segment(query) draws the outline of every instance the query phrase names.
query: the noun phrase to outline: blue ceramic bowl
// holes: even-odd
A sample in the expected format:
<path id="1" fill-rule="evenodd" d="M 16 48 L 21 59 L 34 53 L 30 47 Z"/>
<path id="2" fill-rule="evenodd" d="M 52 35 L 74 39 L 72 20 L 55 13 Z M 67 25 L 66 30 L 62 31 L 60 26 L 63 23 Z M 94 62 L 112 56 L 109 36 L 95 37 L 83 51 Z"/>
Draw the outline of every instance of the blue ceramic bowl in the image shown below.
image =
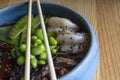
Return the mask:
<path id="1" fill-rule="evenodd" d="M 41 3 L 43 12 L 45 15 L 54 16 L 56 16 L 68 18 L 70 19 L 81 27 L 81 29 L 82 29 L 90 33 L 91 38 L 91 42 L 90 47 L 85 57 L 84 58 L 77 66 L 64 76 L 58 79 L 59 80 L 92 80 L 96 70 L 98 62 L 98 47 L 95 35 L 90 25 L 84 17 L 75 11 L 65 6 L 53 3 L 43 2 L 45 3 Z M 13 22 L 17 21 L 21 16 L 22 18 L 22 16 L 27 14 L 28 7 L 28 3 L 26 1 L 25 3 L 21 3 L 15 4 L 11 6 L 9 6 L 0 10 L 0 25 L 2 25 L 8 22 Z M 33 3 L 33 14 L 36 15 L 37 15 L 37 10 L 36 3 Z"/>

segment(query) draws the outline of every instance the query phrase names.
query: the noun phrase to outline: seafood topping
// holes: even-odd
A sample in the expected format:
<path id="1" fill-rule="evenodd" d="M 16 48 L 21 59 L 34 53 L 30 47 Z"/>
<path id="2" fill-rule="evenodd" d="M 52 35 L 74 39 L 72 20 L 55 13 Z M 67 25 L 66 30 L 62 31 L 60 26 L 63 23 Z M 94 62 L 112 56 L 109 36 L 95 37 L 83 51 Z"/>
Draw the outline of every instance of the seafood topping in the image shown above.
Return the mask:
<path id="1" fill-rule="evenodd" d="M 50 28 L 48 28 L 48 31 L 53 31 L 57 33 L 69 33 L 79 31 L 79 27 L 74 23 L 68 19 L 64 18 L 56 17 L 51 17 L 49 20 L 48 25 L 49 23 Z"/>

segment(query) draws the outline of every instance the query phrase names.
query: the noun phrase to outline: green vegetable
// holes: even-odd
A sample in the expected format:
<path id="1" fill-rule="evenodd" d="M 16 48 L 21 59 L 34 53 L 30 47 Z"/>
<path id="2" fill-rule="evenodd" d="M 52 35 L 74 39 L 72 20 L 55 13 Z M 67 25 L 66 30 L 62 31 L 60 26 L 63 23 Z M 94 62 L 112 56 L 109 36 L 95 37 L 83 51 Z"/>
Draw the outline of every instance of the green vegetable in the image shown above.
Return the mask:
<path id="1" fill-rule="evenodd" d="M 25 63 L 25 59 L 24 56 L 19 56 L 17 60 L 17 64 L 20 66 L 24 64 Z"/>
<path id="2" fill-rule="evenodd" d="M 30 61 L 33 68 L 37 68 L 37 59 L 36 58 L 32 58 L 31 61 Z"/>
<path id="3" fill-rule="evenodd" d="M 53 54 L 54 54 L 58 51 L 56 49 L 52 49 L 51 52 Z"/>
<path id="4" fill-rule="evenodd" d="M 32 36 L 31 39 L 33 41 L 37 39 L 37 36 Z"/>
<path id="5" fill-rule="evenodd" d="M 35 56 L 31 54 L 30 55 L 30 59 L 35 58 Z"/>
<path id="6" fill-rule="evenodd" d="M 46 61 L 44 60 L 39 60 L 37 63 L 40 65 L 42 65 L 46 64 Z"/>
<path id="7" fill-rule="evenodd" d="M 46 60 L 47 58 L 46 52 L 42 52 L 44 53 L 41 53 L 40 58 L 41 59 Z"/>
<path id="8" fill-rule="evenodd" d="M 50 48 L 51 50 L 55 48 L 57 46 L 51 45 L 50 44 Z"/>
<path id="9" fill-rule="evenodd" d="M 20 51 L 24 53 L 26 50 L 26 44 L 20 44 Z"/>
<path id="10" fill-rule="evenodd" d="M 37 16 L 33 18 L 32 21 L 32 31 L 30 32 L 34 33 L 35 32 L 35 28 L 40 25 L 40 23 L 39 16 Z"/>
<path id="11" fill-rule="evenodd" d="M 31 44 L 32 48 L 37 47 L 39 45 L 37 43 L 33 43 Z"/>
<path id="12" fill-rule="evenodd" d="M 43 36 L 42 31 L 43 30 L 39 29 L 36 31 L 36 35 L 39 39 L 43 40 Z"/>
<path id="13" fill-rule="evenodd" d="M 50 44 L 53 45 L 57 45 L 57 40 L 53 37 L 49 37 L 49 39 L 48 39 Z"/>
<path id="14" fill-rule="evenodd" d="M 39 17 L 37 16 L 33 18 L 32 21 L 32 26 L 31 24 L 32 28 L 32 33 L 33 33 L 36 27 L 40 24 Z M 25 30 L 23 30 L 21 38 L 21 43 L 25 43 L 27 35 L 26 36 L 27 32 L 27 29 L 25 27 Z M 27 24 L 26 22 L 25 26 Z"/>
<path id="15" fill-rule="evenodd" d="M 39 16 L 35 16 L 32 20 L 32 26 L 31 24 L 32 28 L 36 28 L 40 23 L 40 21 Z"/>
<path id="16" fill-rule="evenodd" d="M 39 55 L 44 51 L 46 50 L 41 46 L 36 46 L 38 47 L 34 47 L 31 51 L 32 55 Z"/>
<path id="17" fill-rule="evenodd" d="M 12 44 L 16 46 L 16 48 L 12 49 L 11 52 L 11 56 L 16 59 L 17 57 L 17 61 L 16 61 L 19 66 L 20 66 L 24 65 L 25 61 L 25 58 L 23 53 L 25 53 L 26 49 L 26 44 L 23 43 L 26 43 L 26 39 L 27 35 L 26 36 L 27 30 L 26 31 L 27 25 L 27 16 L 25 16 L 19 20 L 15 25 L 4 26 L 0 28 L 0 40 L 4 41 L 8 43 Z M 43 36 L 42 29 L 41 29 L 38 27 L 40 23 L 39 18 L 38 16 L 37 16 L 32 19 L 32 26 L 31 47 L 31 53 L 30 57 L 31 61 L 30 61 L 33 68 L 37 68 L 38 64 L 41 65 L 42 65 L 46 64 L 47 54 L 46 56 L 45 45 L 43 43 Z M 50 44 L 50 48 L 53 55 L 54 54 L 57 52 L 57 49 L 55 49 L 57 45 L 57 40 L 53 37 L 56 37 L 56 33 L 54 32 L 48 32 L 48 39 Z M 48 26 L 49 17 L 45 17 L 44 20 L 45 20 L 45 24 Z M 36 60 L 39 59 L 41 60 Z M 6 36 L 3 36 L 4 35 Z"/>
<path id="18" fill-rule="evenodd" d="M 22 33 L 21 35 L 20 44 L 27 42 L 26 41 L 27 33 L 26 28 Z"/>
<path id="19" fill-rule="evenodd" d="M 39 45 L 38 47 L 44 51 L 45 51 L 45 45 L 43 44 Z"/>
<path id="20" fill-rule="evenodd" d="M 36 39 L 35 38 L 34 43 L 41 44 L 42 44 L 42 40 L 38 39 Z"/>
<path id="21" fill-rule="evenodd" d="M 19 35 L 20 35 L 21 32 L 26 29 L 27 20 L 27 16 L 25 16 L 17 22 L 10 32 L 9 37 L 10 39 L 14 39 Z"/>
<path id="22" fill-rule="evenodd" d="M 8 39 L 9 32 L 12 30 L 10 29 L 14 26 L 4 26 L 0 27 L 0 40 L 1 40 L 7 43 L 17 46 L 18 44 L 18 40 L 19 42 L 20 37 L 15 38 L 17 39 L 12 40 Z"/>

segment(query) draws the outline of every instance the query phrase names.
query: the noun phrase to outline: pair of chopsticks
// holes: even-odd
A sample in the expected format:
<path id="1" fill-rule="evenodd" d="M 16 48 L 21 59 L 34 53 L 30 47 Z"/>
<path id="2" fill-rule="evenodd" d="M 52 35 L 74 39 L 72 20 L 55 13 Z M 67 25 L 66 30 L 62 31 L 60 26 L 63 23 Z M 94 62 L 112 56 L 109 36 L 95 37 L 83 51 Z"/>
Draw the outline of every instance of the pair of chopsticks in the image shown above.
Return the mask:
<path id="1" fill-rule="evenodd" d="M 51 80 L 57 80 L 55 71 L 53 62 L 50 49 L 48 40 L 46 30 L 44 21 L 41 8 L 40 2 L 41 1 L 37 0 L 37 4 L 38 12 L 40 20 L 42 30 L 45 44 L 46 50 L 48 61 L 48 62 L 50 73 Z M 32 18 L 31 20 L 32 10 L 32 0 L 29 0 L 28 16 L 28 20 L 27 35 L 27 44 L 26 53 L 25 57 L 26 55 L 25 64 L 25 71 L 24 80 L 30 80 L 30 60 L 31 46 L 30 48 L 31 44 L 31 26 Z"/>

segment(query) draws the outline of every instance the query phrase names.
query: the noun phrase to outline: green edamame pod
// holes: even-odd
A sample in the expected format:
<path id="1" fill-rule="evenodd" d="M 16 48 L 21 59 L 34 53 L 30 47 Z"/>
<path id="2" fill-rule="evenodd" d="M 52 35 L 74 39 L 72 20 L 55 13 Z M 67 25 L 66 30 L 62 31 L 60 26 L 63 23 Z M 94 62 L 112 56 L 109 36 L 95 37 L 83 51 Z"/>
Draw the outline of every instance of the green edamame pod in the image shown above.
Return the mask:
<path id="1" fill-rule="evenodd" d="M 48 39 L 50 44 L 53 45 L 57 45 L 57 40 L 53 37 L 49 37 L 49 39 Z"/>
<path id="2" fill-rule="evenodd" d="M 33 29 L 37 27 L 40 23 L 39 16 L 35 16 L 32 20 L 32 25 L 31 25 Z"/>
<path id="3" fill-rule="evenodd" d="M 31 39 L 33 41 L 37 39 L 37 36 L 32 36 Z"/>
<path id="4" fill-rule="evenodd" d="M 20 44 L 20 51 L 24 53 L 26 50 L 26 44 Z"/>
<path id="5" fill-rule="evenodd" d="M 30 55 L 30 59 L 35 58 L 35 56 L 31 54 Z"/>
<path id="6" fill-rule="evenodd" d="M 36 43 L 32 43 L 31 46 L 33 48 L 38 46 L 38 44 Z"/>
<path id="7" fill-rule="evenodd" d="M 36 55 L 34 56 L 39 55 L 41 54 L 41 53 L 45 51 L 45 49 L 41 46 L 36 46 L 38 47 L 34 47 L 31 51 L 32 55 Z"/>
<path id="8" fill-rule="evenodd" d="M 22 32 L 20 42 L 20 44 L 27 42 L 26 41 L 27 32 L 26 29 Z"/>
<path id="9" fill-rule="evenodd" d="M 35 31 L 35 28 L 40 25 L 39 16 L 35 16 L 32 20 L 32 29 L 31 30 L 33 31 L 31 31 L 33 35 Z"/>
<path id="10" fill-rule="evenodd" d="M 9 38 L 11 39 L 15 39 L 22 31 L 26 29 L 27 20 L 27 16 L 25 16 L 19 20 L 14 26 L 12 30 L 10 31 Z"/>
<path id="11" fill-rule="evenodd" d="M 32 28 L 32 30 L 31 28 L 33 34 L 34 32 L 34 28 L 40 24 L 39 17 L 37 16 L 33 18 L 32 21 L 32 26 L 31 24 Z M 26 38 L 27 34 L 26 36 L 27 32 L 26 27 L 25 30 L 24 29 L 21 36 L 21 40 L 20 43 L 24 43 L 26 40 Z"/>
<path id="12" fill-rule="evenodd" d="M 51 45 L 50 44 L 50 48 L 51 50 L 55 48 L 57 46 Z"/>
<path id="13" fill-rule="evenodd" d="M 51 52 L 53 54 L 55 54 L 57 51 L 57 49 L 52 49 Z"/>
<path id="14" fill-rule="evenodd" d="M 40 39 L 36 39 L 35 38 L 34 43 L 41 44 L 42 44 L 42 40 Z"/>
<path id="15" fill-rule="evenodd" d="M 41 50 L 45 51 L 45 46 L 46 45 L 42 44 L 38 46 Z"/>
<path id="16" fill-rule="evenodd" d="M 18 45 L 18 39 L 16 39 L 12 40 L 8 39 L 9 33 L 12 29 L 10 28 L 14 26 L 12 25 L 10 26 L 4 26 L 0 27 L 0 40 L 4 41 L 5 42 L 9 43 L 16 46 Z"/>
<path id="17" fill-rule="evenodd" d="M 46 60 L 47 58 L 46 52 L 42 52 L 44 53 L 41 53 L 40 58 L 41 59 Z"/>
<path id="18" fill-rule="evenodd" d="M 36 35 L 39 39 L 43 40 L 43 36 L 42 31 L 43 30 L 39 29 L 36 31 Z"/>
<path id="19" fill-rule="evenodd" d="M 44 60 L 39 60 L 37 63 L 40 65 L 42 65 L 46 64 L 46 61 Z"/>
<path id="20" fill-rule="evenodd" d="M 37 59 L 36 58 L 32 58 L 30 62 L 31 62 L 32 68 L 37 68 Z"/>
<path id="21" fill-rule="evenodd" d="M 20 66 L 24 64 L 25 63 L 25 59 L 24 56 L 19 56 L 17 60 L 17 64 Z"/>

